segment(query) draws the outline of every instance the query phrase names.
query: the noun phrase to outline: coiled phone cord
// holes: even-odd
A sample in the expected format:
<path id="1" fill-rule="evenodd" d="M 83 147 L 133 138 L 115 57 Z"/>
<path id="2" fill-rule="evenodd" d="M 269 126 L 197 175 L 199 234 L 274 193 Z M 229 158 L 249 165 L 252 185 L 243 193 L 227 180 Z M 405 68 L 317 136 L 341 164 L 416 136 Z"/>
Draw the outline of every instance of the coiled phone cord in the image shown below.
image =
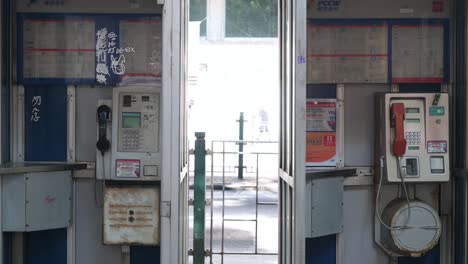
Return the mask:
<path id="1" fill-rule="evenodd" d="M 380 176 L 379 183 L 376 196 L 375 205 L 375 212 L 379 221 L 386 229 L 393 230 L 400 230 L 408 228 L 407 224 L 408 224 L 409 219 L 410 215 L 410 203 L 409 196 L 407 190 L 406 185 L 402 176 L 401 169 L 400 157 L 398 157 L 398 172 L 402 181 L 403 186 L 405 194 L 407 199 L 408 207 L 408 217 L 406 220 L 406 224 L 403 226 L 397 227 L 393 227 L 389 226 L 382 220 L 379 206 L 380 202 L 380 196 L 382 187 L 383 171 L 384 164 L 383 155 L 380 160 Z"/>
<path id="2" fill-rule="evenodd" d="M 389 226 L 382 220 L 379 206 L 380 202 L 380 198 L 382 185 L 383 171 L 384 164 L 383 157 L 381 157 L 380 162 L 381 162 L 380 171 L 380 177 L 379 184 L 376 197 L 375 206 L 375 211 L 377 215 L 379 221 L 386 229 L 391 230 L 417 229 L 439 229 L 441 226 L 409 226 L 408 224 L 411 214 L 411 208 L 409 194 L 407 188 L 406 183 L 403 176 L 401 165 L 401 157 L 398 157 L 397 161 L 398 173 L 399 174 L 406 198 L 408 209 L 408 216 L 406 222 L 403 226 Z"/>

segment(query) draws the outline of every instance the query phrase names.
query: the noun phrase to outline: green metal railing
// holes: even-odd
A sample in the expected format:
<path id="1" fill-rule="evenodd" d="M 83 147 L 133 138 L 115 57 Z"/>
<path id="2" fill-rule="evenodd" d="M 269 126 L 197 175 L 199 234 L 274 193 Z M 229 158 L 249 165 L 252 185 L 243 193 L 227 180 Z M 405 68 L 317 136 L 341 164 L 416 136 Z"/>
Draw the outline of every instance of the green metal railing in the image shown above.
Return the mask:
<path id="1" fill-rule="evenodd" d="M 205 251 L 204 247 L 205 243 L 205 208 L 206 182 L 205 175 L 206 171 L 205 166 L 206 159 L 205 138 L 205 133 L 201 132 L 195 133 L 196 138 L 194 155 L 195 153 L 194 186 L 194 215 L 193 238 L 193 264 L 204 264 L 205 255 Z"/>
<path id="2" fill-rule="evenodd" d="M 241 256 L 272 257 L 277 256 L 276 250 L 265 252 L 264 249 L 259 250 L 258 238 L 259 234 L 259 218 L 260 208 L 273 207 L 278 207 L 278 200 L 265 201 L 260 199 L 259 188 L 266 188 L 264 183 L 274 184 L 274 178 L 277 159 L 277 142 L 271 141 L 211 141 L 210 149 L 206 149 L 205 133 L 196 133 L 195 149 L 191 151 L 192 157 L 193 185 L 193 248 L 190 253 L 193 257 L 193 264 L 218 263 L 225 263 L 225 257 Z M 251 223 L 254 227 L 252 235 L 253 248 L 249 251 L 232 249 L 227 250 L 226 243 L 232 243 L 225 231 L 225 223 L 229 223 L 229 227 L 236 223 L 240 224 Z M 245 219 L 239 219 L 225 214 L 226 210 L 231 208 L 233 191 L 232 184 L 236 185 L 235 190 L 242 192 L 242 190 L 250 190 L 251 200 L 246 206 L 252 210 L 253 215 Z M 238 179 L 238 170 L 226 170 L 226 168 L 238 167 L 239 154 L 242 154 L 244 165 L 247 164 L 243 179 Z M 239 146 L 243 146 L 242 152 L 238 151 Z M 215 171 L 215 165 L 221 169 Z M 229 199 L 225 194 L 229 192 Z M 231 226 L 228 231 L 232 232 Z"/>

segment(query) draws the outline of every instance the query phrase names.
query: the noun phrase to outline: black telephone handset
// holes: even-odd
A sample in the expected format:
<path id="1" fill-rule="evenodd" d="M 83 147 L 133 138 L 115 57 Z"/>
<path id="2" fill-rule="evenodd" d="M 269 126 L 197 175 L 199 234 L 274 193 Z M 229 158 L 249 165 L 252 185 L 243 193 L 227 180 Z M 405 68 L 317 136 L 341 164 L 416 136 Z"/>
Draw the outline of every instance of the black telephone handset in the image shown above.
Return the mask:
<path id="1" fill-rule="evenodd" d="M 96 145 L 97 149 L 101 152 L 102 156 L 104 156 L 104 153 L 108 151 L 110 148 L 110 142 L 107 138 L 107 122 L 110 121 L 111 117 L 111 108 L 106 105 L 102 105 L 98 107 L 97 112 L 98 125 L 99 130 L 98 141 Z"/>

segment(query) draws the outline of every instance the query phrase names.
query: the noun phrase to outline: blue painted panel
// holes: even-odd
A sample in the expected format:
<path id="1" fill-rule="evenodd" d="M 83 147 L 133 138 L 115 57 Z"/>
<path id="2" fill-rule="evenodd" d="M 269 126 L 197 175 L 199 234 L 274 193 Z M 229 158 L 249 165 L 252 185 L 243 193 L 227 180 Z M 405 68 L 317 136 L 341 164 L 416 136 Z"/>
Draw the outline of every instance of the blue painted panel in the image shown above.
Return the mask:
<path id="1" fill-rule="evenodd" d="M 308 99 L 315 98 L 328 98 L 332 99 L 336 98 L 336 85 L 334 84 L 308 84 L 306 93 Z"/>
<path id="2" fill-rule="evenodd" d="M 314 238 L 306 238 L 306 264 L 336 264 L 336 235 L 330 235 L 322 237 Z"/>
<path id="3" fill-rule="evenodd" d="M 13 238 L 13 233 L 11 232 L 3 232 L 3 262 L 1 263 L 7 264 L 11 264 L 13 261 L 13 247 L 12 249 L 13 242 L 12 244 Z"/>
<path id="4" fill-rule="evenodd" d="M 160 247 L 158 246 L 132 246 L 130 250 L 130 264 L 148 264 L 146 263 L 159 264 L 160 262 Z"/>
<path id="5" fill-rule="evenodd" d="M 400 264 L 440 264 L 440 246 L 438 245 L 435 247 L 424 256 L 420 258 L 415 258 L 403 257 L 405 258 L 400 257 L 397 262 Z"/>
<path id="6" fill-rule="evenodd" d="M 63 86 L 30 86 L 25 88 L 25 161 L 66 161 L 67 157 L 67 89 Z"/>
<path id="7" fill-rule="evenodd" d="M 55 229 L 53 230 L 41 231 L 25 233 L 25 264 L 67 264 L 67 229 Z"/>

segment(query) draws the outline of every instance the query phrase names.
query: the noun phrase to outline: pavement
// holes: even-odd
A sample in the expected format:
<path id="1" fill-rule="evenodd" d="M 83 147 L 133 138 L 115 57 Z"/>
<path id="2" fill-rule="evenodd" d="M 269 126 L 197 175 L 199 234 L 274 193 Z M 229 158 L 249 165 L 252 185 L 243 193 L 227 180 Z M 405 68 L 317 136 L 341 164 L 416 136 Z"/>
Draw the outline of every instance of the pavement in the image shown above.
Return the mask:
<path id="1" fill-rule="evenodd" d="M 237 179 L 234 175 L 225 177 L 224 200 L 224 233 L 223 229 L 223 204 L 222 177 L 218 176 L 213 177 L 214 181 L 213 204 L 213 212 L 210 205 L 206 210 L 206 219 L 205 248 L 209 249 L 212 242 L 213 254 L 213 263 L 221 263 L 221 255 L 217 254 L 224 248 L 224 264 L 257 263 L 274 264 L 278 263 L 276 255 L 278 251 L 278 180 L 274 177 L 259 177 L 258 203 L 268 203 L 268 205 L 257 205 L 256 181 L 255 177 L 247 176 L 242 180 Z M 192 233 L 193 219 L 193 207 L 191 207 L 189 221 L 190 225 L 189 240 L 189 248 L 193 248 L 193 237 Z M 208 180 L 207 187 L 207 200 L 211 200 L 211 184 Z M 210 230 L 212 224 L 212 241 L 210 239 Z M 193 192 L 191 188 L 189 197 L 193 197 Z M 213 213 L 213 222 L 211 223 L 211 213 Z M 262 254 L 274 254 L 272 255 L 260 255 Z M 210 263 L 208 257 L 206 263 Z"/>

